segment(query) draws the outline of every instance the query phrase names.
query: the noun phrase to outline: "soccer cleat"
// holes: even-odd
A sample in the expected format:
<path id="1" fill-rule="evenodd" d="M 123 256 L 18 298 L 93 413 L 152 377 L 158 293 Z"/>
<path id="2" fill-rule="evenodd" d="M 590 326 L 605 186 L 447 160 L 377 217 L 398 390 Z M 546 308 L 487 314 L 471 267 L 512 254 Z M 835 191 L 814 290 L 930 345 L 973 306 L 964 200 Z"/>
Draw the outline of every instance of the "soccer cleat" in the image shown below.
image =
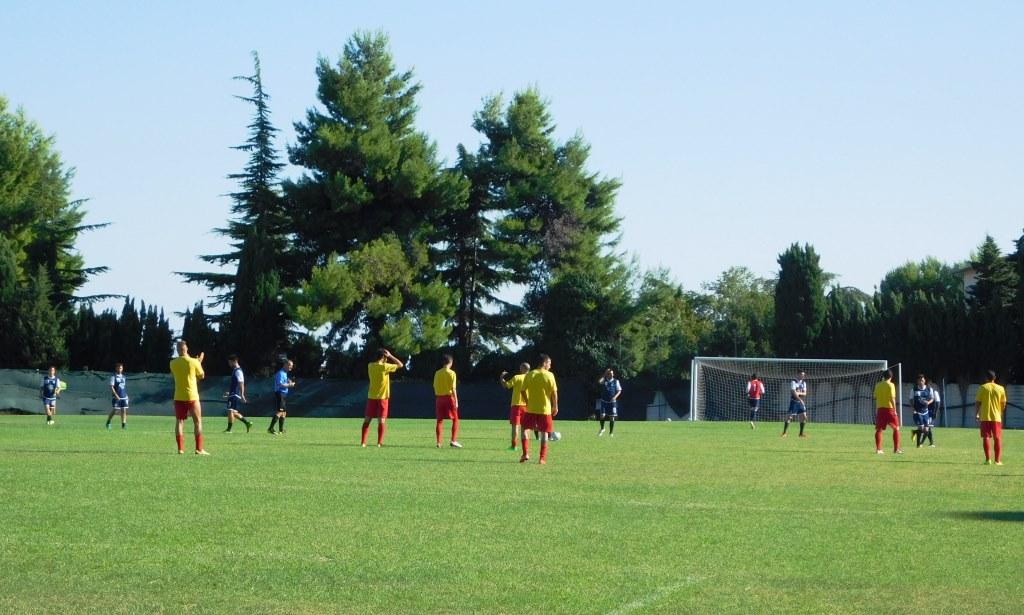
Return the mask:
<path id="1" fill-rule="evenodd" d="M 246 432 L 249 433 L 251 429 L 252 425 L 252 422 L 244 424 L 246 425 Z"/>
<path id="2" fill-rule="evenodd" d="M 876 454 L 880 455 L 884 455 L 884 450 L 878 449 L 877 451 L 876 449 Z"/>
<path id="3" fill-rule="evenodd" d="M 609 436 L 610 437 L 614 437 L 615 434 L 614 433 L 610 433 Z"/>
<path id="4" fill-rule="evenodd" d="M 122 423 L 122 427 L 121 425 L 122 430 L 126 430 L 127 429 L 127 425 L 126 423 Z"/>
<path id="5" fill-rule="evenodd" d="M 546 459 L 542 458 L 539 460 L 539 464 L 542 465 L 546 465 Z"/>
<path id="6" fill-rule="evenodd" d="M 203 456 L 208 456 L 211 454 L 204 450 L 196 450 L 194 455 Z"/>
<path id="7" fill-rule="evenodd" d="M 524 455 L 520 457 L 519 463 L 524 463 L 528 462 L 530 458 L 528 456 Z"/>
<path id="8" fill-rule="evenodd" d="M 752 420 L 750 423 L 751 429 L 755 429 L 756 427 L 754 422 Z"/>
<path id="9" fill-rule="evenodd" d="M 998 461 L 994 463 L 996 464 L 994 465 L 998 466 L 1002 466 L 1004 464 L 1000 461 Z"/>
<path id="10" fill-rule="evenodd" d="M 178 452 L 179 455 L 182 455 L 186 452 L 182 449 L 179 449 Z"/>
<path id="11" fill-rule="evenodd" d="M 517 449 L 517 447 L 513 445 L 514 446 L 510 446 L 506 449 L 509 451 L 516 451 Z"/>
<path id="12" fill-rule="evenodd" d="M 799 434 L 799 437 L 802 438 L 807 438 L 809 437 L 808 434 Z"/>
<path id="13" fill-rule="evenodd" d="M 784 432 L 785 433 L 782 433 L 780 437 L 784 438 L 788 437 L 788 434 Z"/>
<path id="14" fill-rule="evenodd" d="M 366 448 L 366 443 L 362 443 L 361 446 L 362 448 Z"/>
<path id="15" fill-rule="evenodd" d="M 382 448 L 382 443 L 377 443 L 377 448 Z"/>
<path id="16" fill-rule="evenodd" d="M 605 432 L 605 428 L 601 428 L 598 433 L 597 436 L 603 436 Z"/>
<path id="17" fill-rule="evenodd" d="M 107 423 L 106 426 L 106 428 L 108 431 L 112 430 L 112 427 L 110 423 Z"/>
<path id="18" fill-rule="evenodd" d="M 983 462 L 983 465 L 992 465 L 993 462 L 991 460 L 987 459 Z"/>
<path id="19" fill-rule="evenodd" d="M 268 433 L 272 435 L 276 435 L 277 432 L 272 428 L 268 428 Z"/>
<path id="20" fill-rule="evenodd" d="M 894 454 L 904 454 L 904 451 L 901 449 L 896 449 L 894 452 Z"/>
<path id="21" fill-rule="evenodd" d="M 934 444 L 929 444 L 929 448 L 934 448 L 937 446 Z"/>
<path id="22" fill-rule="evenodd" d="M 223 433 L 233 433 L 231 429 L 225 429 Z"/>
<path id="23" fill-rule="evenodd" d="M 450 442 L 450 447 L 455 448 L 462 448 L 463 446 L 458 442 L 454 440 Z"/>

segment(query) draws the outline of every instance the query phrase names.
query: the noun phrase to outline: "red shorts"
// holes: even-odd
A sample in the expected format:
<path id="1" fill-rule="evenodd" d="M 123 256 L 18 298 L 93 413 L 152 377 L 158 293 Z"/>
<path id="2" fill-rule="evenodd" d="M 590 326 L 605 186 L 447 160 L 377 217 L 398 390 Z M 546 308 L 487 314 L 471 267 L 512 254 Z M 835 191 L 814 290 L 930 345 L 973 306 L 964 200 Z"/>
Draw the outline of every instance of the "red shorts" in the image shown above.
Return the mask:
<path id="1" fill-rule="evenodd" d="M 445 396 L 436 396 L 435 401 L 435 407 L 436 419 L 440 420 L 447 419 L 458 420 L 458 409 L 456 404 L 455 397 L 451 395 Z"/>
<path id="2" fill-rule="evenodd" d="M 388 418 L 389 404 L 389 399 L 368 399 L 366 405 L 364 418 L 373 418 L 384 419 Z"/>
<path id="3" fill-rule="evenodd" d="M 899 426 L 898 417 L 895 409 L 891 408 L 877 408 L 875 424 L 877 430 L 884 430 L 887 426 L 897 430 Z"/>
<path id="4" fill-rule="evenodd" d="M 553 420 L 552 415 L 536 414 L 524 412 L 522 419 L 522 428 L 525 430 L 533 430 L 537 432 L 549 432 L 553 431 Z"/>
<path id="5" fill-rule="evenodd" d="M 982 438 L 1001 438 L 1002 432 L 1002 423 L 997 421 L 980 421 L 980 433 Z"/>
<path id="6" fill-rule="evenodd" d="M 509 417 L 510 424 L 515 425 L 521 425 L 523 421 L 523 416 L 526 410 L 526 405 L 519 405 L 517 406 L 511 406 Z"/>
<path id="7" fill-rule="evenodd" d="M 177 420 L 185 420 L 194 409 L 197 413 L 200 408 L 199 401 L 181 401 L 175 400 L 174 405 L 175 415 Z"/>

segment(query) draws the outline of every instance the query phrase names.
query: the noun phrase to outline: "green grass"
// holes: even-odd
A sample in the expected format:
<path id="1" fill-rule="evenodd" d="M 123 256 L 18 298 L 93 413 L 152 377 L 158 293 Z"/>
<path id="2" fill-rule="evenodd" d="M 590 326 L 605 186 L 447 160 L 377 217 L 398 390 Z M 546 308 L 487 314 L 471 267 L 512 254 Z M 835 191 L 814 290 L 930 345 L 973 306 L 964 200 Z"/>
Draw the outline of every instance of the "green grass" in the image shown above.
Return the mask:
<path id="1" fill-rule="evenodd" d="M 392 419 L 384 449 L 358 447 L 359 421 L 336 419 L 289 419 L 286 437 L 271 437 L 262 418 L 251 433 L 222 434 L 224 418 L 206 417 L 206 458 L 175 455 L 171 418 L 131 417 L 128 433 L 102 430 L 102 417 L 61 416 L 52 428 L 39 417 L 0 416 L 0 613 L 667 613 L 1020 613 L 1024 543 L 1024 439 L 1022 432 L 1006 433 L 1006 466 L 983 467 L 980 443 L 974 430 L 937 430 L 937 449 L 907 447 L 905 456 L 874 455 L 871 427 L 811 424 L 808 440 L 778 438 L 778 425 L 659 423 L 619 423 L 615 439 L 595 437 L 595 423 L 558 422 L 565 440 L 552 444 L 548 466 L 516 464 L 517 453 L 505 451 L 508 426 L 501 422 L 462 422 L 463 450 L 433 448 L 433 421 Z"/>

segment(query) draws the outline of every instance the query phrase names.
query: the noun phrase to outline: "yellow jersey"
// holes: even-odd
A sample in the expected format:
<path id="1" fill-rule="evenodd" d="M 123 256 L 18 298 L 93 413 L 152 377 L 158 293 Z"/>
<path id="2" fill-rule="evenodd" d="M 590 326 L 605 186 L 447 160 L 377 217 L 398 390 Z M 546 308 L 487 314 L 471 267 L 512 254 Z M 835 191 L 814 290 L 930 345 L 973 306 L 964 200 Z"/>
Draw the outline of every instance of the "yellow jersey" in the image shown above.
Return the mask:
<path id="1" fill-rule="evenodd" d="M 390 398 L 390 374 L 398 370 L 398 365 L 391 363 L 372 362 L 368 364 L 368 374 L 370 383 L 368 391 L 368 399 L 380 400 Z"/>
<path id="2" fill-rule="evenodd" d="M 193 357 L 178 357 L 170 361 L 170 370 L 174 378 L 175 386 L 174 401 L 196 401 L 200 400 L 197 380 L 205 377 L 201 363 Z"/>
<path id="3" fill-rule="evenodd" d="M 874 396 L 876 404 L 876 408 L 883 409 L 894 409 L 894 400 L 896 396 L 896 392 L 894 382 L 884 380 L 877 383 L 874 389 Z"/>
<path id="4" fill-rule="evenodd" d="M 530 371 L 525 377 L 523 387 L 526 393 L 527 401 L 527 412 L 532 414 L 551 415 L 552 409 L 550 395 L 558 391 L 554 375 L 550 371 L 537 368 Z"/>
<path id="5" fill-rule="evenodd" d="M 994 382 L 988 382 L 979 387 L 976 396 L 976 402 L 980 402 L 980 407 L 978 411 L 978 420 L 983 421 L 1002 422 L 1002 414 L 1007 402 L 1006 394 L 1004 387 Z"/>
<path id="6" fill-rule="evenodd" d="M 524 390 L 525 374 L 518 374 L 503 383 L 506 389 L 512 389 L 511 406 L 523 406 L 527 405 L 526 391 Z"/>
<path id="7" fill-rule="evenodd" d="M 443 367 L 434 373 L 433 385 L 435 395 L 439 397 L 444 396 L 450 396 L 455 394 L 456 382 L 456 373 L 448 367 Z"/>

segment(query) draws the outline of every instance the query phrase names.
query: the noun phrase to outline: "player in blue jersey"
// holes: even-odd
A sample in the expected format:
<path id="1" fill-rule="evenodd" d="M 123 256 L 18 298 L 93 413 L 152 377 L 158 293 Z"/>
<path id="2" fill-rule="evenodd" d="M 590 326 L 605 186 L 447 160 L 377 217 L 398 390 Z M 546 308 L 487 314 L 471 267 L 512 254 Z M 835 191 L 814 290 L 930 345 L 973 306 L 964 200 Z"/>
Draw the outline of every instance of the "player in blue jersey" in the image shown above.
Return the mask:
<path id="1" fill-rule="evenodd" d="M 121 428 L 126 430 L 127 411 L 129 407 L 129 400 L 126 388 L 126 378 L 124 374 L 124 367 L 122 363 L 117 363 L 115 367 L 115 371 L 110 380 L 110 385 L 112 393 L 112 408 L 106 420 L 106 430 L 112 429 L 111 423 L 113 416 L 120 411 L 121 419 Z"/>
<path id="2" fill-rule="evenodd" d="M 611 368 L 607 368 L 603 376 L 599 379 L 598 383 L 600 390 L 600 404 L 599 417 L 600 428 L 598 436 L 602 436 L 605 432 L 605 423 L 606 417 L 609 422 L 609 437 L 614 436 L 614 428 L 617 415 L 617 401 L 621 395 L 622 389 L 620 382 L 615 377 L 614 372 Z"/>
<path id="3" fill-rule="evenodd" d="M 56 406 L 56 402 L 59 397 L 63 387 L 62 383 L 56 374 L 56 366 L 50 366 L 48 370 L 48 375 L 43 377 L 40 390 L 40 394 L 44 405 L 47 425 L 53 425 L 55 421 Z"/>
<path id="4" fill-rule="evenodd" d="M 793 418 L 799 415 L 800 419 L 800 428 L 799 437 L 806 438 L 805 427 L 807 420 L 806 401 L 807 389 L 807 385 L 805 381 L 805 372 L 800 371 L 797 378 L 791 381 L 791 396 L 788 413 L 781 436 L 786 438 L 789 425 Z"/>
<path id="5" fill-rule="evenodd" d="M 915 438 L 917 449 L 921 447 L 925 438 L 931 427 L 931 408 L 934 402 L 931 388 L 927 386 L 924 374 L 919 374 L 912 390 L 910 400 L 913 411 L 913 417 L 915 428 L 911 433 Z"/>
<path id="6" fill-rule="evenodd" d="M 933 381 L 929 379 L 928 386 L 931 392 L 932 399 L 932 403 L 929 407 L 929 428 L 925 435 L 929 443 L 929 447 L 935 447 L 933 435 L 935 422 L 941 409 L 942 397 L 940 393 L 940 387 Z"/>
<path id="7" fill-rule="evenodd" d="M 240 407 L 242 403 L 247 403 L 247 399 L 245 393 L 245 384 L 244 373 L 240 367 L 237 355 L 232 354 L 228 358 L 228 364 L 232 371 L 229 389 L 225 394 L 227 401 L 227 411 L 228 423 L 226 433 L 231 433 L 236 418 L 245 424 L 247 433 L 251 430 L 252 424 L 240 411 Z"/>
<path id="8" fill-rule="evenodd" d="M 289 378 L 288 373 L 292 370 L 294 365 L 292 361 L 285 359 L 281 359 L 278 366 L 279 368 L 274 377 L 274 384 L 275 404 L 276 411 L 267 433 L 276 434 L 285 434 L 284 426 L 286 415 L 286 398 L 291 388 L 295 387 L 295 382 Z M 275 424 L 278 426 L 275 432 Z"/>

